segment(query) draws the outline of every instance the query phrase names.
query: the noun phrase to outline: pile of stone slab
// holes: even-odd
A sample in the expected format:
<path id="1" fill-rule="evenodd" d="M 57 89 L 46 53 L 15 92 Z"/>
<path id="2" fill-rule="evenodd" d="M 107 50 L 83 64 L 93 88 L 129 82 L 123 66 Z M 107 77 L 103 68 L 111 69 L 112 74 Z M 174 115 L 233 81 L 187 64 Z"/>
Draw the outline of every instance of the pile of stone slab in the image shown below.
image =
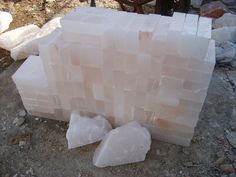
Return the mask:
<path id="1" fill-rule="evenodd" d="M 33 115 L 68 121 L 71 113 L 76 111 L 85 116 L 102 115 L 114 126 L 119 126 L 134 120 L 140 123 L 149 130 L 153 138 L 182 145 L 189 145 L 203 105 L 215 63 L 215 42 L 211 38 L 211 19 L 190 14 L 176 13 L 171 17 L 156 15 L 144 15 L 124 12 L 108 9 L 83 7 L 75 10 L 61 19 L 61 28 L 57 29 L 41 42 L 39 48 L 39 57 L 30 56 L 13 76 L 23 102 L 27 110 Z"/>

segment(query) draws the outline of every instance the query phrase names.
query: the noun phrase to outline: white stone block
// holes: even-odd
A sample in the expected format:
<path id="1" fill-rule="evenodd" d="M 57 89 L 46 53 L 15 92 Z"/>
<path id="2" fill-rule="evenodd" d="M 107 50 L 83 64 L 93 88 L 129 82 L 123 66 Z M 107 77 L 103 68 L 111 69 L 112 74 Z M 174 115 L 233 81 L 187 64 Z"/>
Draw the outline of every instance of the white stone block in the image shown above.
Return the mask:
<path id="1" fill-rule="evenodd" d="M 197 35 L 203 37 L 208 38 L 206 39 L 211 39 L 211 33 L 212 19 L 205 17 L 200 17 L 199 19 L 198 28 Z"/>
<path id="2" fill-rule="evenodd" d="M 184 34 L 196 35 L 197 31 L 198 21 L 198 17 L 199 19 L 198 15 L 191 14 L 187 14 L 186 17 L 184 26 L 183 31 Z"/>

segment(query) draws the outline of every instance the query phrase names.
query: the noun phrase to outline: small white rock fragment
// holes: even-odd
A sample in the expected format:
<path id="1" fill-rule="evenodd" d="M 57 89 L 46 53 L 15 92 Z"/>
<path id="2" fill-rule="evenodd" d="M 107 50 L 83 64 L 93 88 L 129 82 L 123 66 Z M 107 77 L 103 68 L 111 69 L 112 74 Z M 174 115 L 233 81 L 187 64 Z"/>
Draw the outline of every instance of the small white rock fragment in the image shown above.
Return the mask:
<path id="1" fill-rule="evenodd" d="M 8 29 L 10 24 L 13 20 L 13 18 L 11 14 L 7 12 L 1 11 L 0 12 L 0 33 L 1 33 Z"/>
<path id="2" fill-rule="evenodd" d="M 34 175 L 34 171 L 33 168 L 29 167 L 31 168 L 26 171 L 26 175 Z"/>
<path id="3" fill-rule="evenodd" d="M 103 117 L 101 116 L 97 116 L 94 118 L 81 117 L 80 115 L 73 113 L 72 112 L 70 121 L 68 131 L 67 129 L 66 137 L 68 141 L 68 149 L 70 149 L 78 147 L 96 142 L 101 140 L 112 128 L 108 121 Z"/>
<path id="4" fill-rule="evenodd" d="M 10 51 L 10 50 L 26 40 L 27 40 L 35 36 L 40 30 L 41 29 L 37 26 L 32 24 L 31 25 L 27 25 L 4 33 L 0 35 L 0 47 Z"/>
<path id="5" fill-rule="evenodd" d="M 26 116 L 26 111 L 23 109 L 19 111 L 18 114 L 21 118 L 22 117 Z"/>
<path id="6" fill-rule="evenodd" d="M 15 60 L 19 60 L 24 59 L 31 55 L 38 55 L 39 53 L 38 46 L 41 41 L 42 40 L 53 31 L 57 28 L 60 27 L 61 27 L 60 22 L 61 17 L 56 17 L 58 18 L 53 19 L 45 24 L 39 31 L 38 33 L 22 43 L 15 47 L 16 48 L 11 49 L 11 57 Z"/>
<path id="7" fill-rule="evenodd" d="M 21 140 L 20 142 L 19 140 L 19 146 L 21 147 L 26 145 L 26 141 Z"/>
<path id="8" fill-rule="evenodd" d="M 140 125 L 140 124 L 135 121 L 133 121 L 115 129 L 111 130 L 103 139 L 95 151 L 95 153 L 93 159 L 93 164 L 98 167 L 114 166 L 119 165 L 137 162 L 145 160 L 146 154 L 149 151 L 151 143 L 151 138 L 150 134 L 147 129 L 141 126 Z"/>
<path id="9" fill-rule="evenodd" d="M 13 124 L 17 126 L 20 126 L 24 124 L 25 120 L 23 117 L 19 117 L 18 119 L 18 117 L 14 119 Z"/>

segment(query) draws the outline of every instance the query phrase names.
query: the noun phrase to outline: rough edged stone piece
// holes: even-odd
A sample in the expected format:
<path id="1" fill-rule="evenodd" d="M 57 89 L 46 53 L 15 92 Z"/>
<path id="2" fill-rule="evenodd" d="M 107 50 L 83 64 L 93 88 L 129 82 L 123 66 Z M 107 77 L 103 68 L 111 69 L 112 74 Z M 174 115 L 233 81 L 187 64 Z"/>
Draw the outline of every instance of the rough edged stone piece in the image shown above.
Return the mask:
<path id="1" fill-rule="evenodd" d="M 68 149 L 70 149 L 82 146 L 96 142 L 101 140 L 112 128 L 110 124 L 105 118 L 101 116 L 97 116 L 94 118 L 82 117 L 78 114 L 72 113 L 68 131 L 67 130 L 66 137 L 68 141 Z"/>
<path id="2" fill-rule="evenodd" d="M 29 39 L 30 38 L 34 37 L 40 30 L 41 29 L 37 26 L 32 24 L 31 25 L 27 25 L 10 31 L 4 33 L 0 35 L 0 47 L 10 51 L 10 50 L 18 45 L 24 41 Z"/>
<path id="3" fill-rule="evenodd" d="M 225 26 L 229 27 L 232 26 L 236 26 L 236 15 L 229 13 L 225 13 L 223 16 L 215 20 L 214 20 L 213 24 L 213 28 L 220 28 Z"/>
<path id="4" fill-rule="evenodd" d="M 134 121 L 131 122 L 126 124 L 111 131 L 105 136 L 100 144 L 95 151 L 95 153 L 93 159 L 93 164 L 98 167 L 114 166 L 119 165 L 137 162 L 145 160 L 146 154 L 149 151 L 151 143 L 151 138 L 150 134 L 147 129 L 141 126 L 138 122 Z"/>
<path id="5" fill-rule="evenodd" d="M 212 39 L 214 39 L 217 45 L 218 44 L 228 41 L 235 42 L 236 42 L 236 26 L 234 27 L 224 27 L 212 30 Z"/>
<path id="6" fill-rule="evenodd" d="M 225 42 L 219 45 L 219 47 L 216 47 L 216 61 L 221 63 L 230 62 L 233 60 L 236 55 L 236 48 L 235 48 L 233 43 L 229 41 Z"/>
<path id="7" fill-rule="evenodd" d="M 227 8 L 222 2 L 218 1 L 214 1 L 209 3 L 202 5 L 204 6 L 201 6 L 200 10 L 200 14 L 201 16 L 205 16 L 214 18 L 218 18 L 222 16 L 224 13 L 228 11 Z"/>
<path id="8" fill-rule="evenodd" d="M 7 12 L 0 11 L 0 33 L 1 33 L 8 29 L 10 24 L 13 20 L 13 18 L 11 14 Z"/>
<path id="9" fill-rule="evenodd" d="M 19 60 L 24 59 L 31 55 L 38 55 L 39 53 L 38 47 L 39 43 L 55 30 L 57 28 L 61 27 L 60 22 L 61 17 L 56 17 L 58 18 L 53 19 L 45 24 L 38 32 L 38 33 L 27 40 L 24 41 L 24 42 L 12 49 L 11 50 L 11 57 L 15 60 Z"/>

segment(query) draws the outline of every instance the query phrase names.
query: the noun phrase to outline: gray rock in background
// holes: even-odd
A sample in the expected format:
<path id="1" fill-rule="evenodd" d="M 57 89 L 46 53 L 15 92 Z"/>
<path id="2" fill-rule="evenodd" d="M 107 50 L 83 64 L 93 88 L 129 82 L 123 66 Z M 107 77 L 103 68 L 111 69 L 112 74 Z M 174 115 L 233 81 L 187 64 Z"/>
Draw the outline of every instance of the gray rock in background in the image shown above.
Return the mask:
<path id="1" fill-rule="evenodd" d="M 213 28 L 218 28 L 225 27 L 236 26 L 236 15 L 230 13 L 226 13 L 221 17 L 219 18 L 214 20 L 213 23 Z"/>
<path id="2" fill-rule="evenodd" d="M 236 54 L 236 45 L 233 43 L 229 41 L 225 42 L 224 42 L 217 46 L 216 47 L 216 61 L 219 63 L 228 63 L 234 60 L 235 60 Z"/>
<path id="3" fill-rule="evenodd" d="M 200 8 L 200 7 L 202 4 L 203 0 L 191 0 L 191 5 L 195 8 Z"/>

